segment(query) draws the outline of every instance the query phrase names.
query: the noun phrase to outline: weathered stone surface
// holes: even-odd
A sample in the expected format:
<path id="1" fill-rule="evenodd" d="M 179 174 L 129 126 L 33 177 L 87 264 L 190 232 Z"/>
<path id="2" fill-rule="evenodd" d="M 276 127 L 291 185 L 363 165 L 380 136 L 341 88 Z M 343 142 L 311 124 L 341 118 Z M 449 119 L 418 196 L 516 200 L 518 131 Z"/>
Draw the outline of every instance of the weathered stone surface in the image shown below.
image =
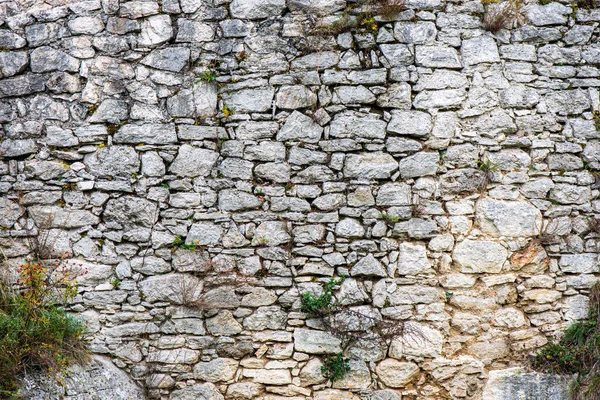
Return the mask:
<path id="1" fill-rule="evenodd" d="M 423 273 L 430 273 L 432 265 L 427 257 L 425 246 L 421 245 L 414 245 L 410 243 L 402 243 L 400 246 L 400 254 L 398 260 L 398 274 L 403 275 L 413 275 Z"/>
<path id="2" fill-rule="evenodd" d="M 370 254 L 361 259 L 351 268 L 350 273 L 353 276 L 357 276 L 361 275 L 366 276 L 371 276 L 386 277 L 387 275 L 384 268 L 382 264 Z"/>
<path id="3" fill-rule="evenodd" d="M 490 377 L 483 391 L 483 398 L 494 400 L 523 397 L 534 400 L 560 400 L 568 397 L 568 378 L 555 375 L 532 372 L 528 373 L 519 367 L 490 371 Z"/>
<path id="4" fill-rule="evenodd" d="M 103 217 L 105 221 L 113 221 L 130 228 L 138 226 L 147 228 L 151 228 L 158 218 L 157 206 L 152 202 L 142 198 L 134 197 L 119 197 L 121 198 L 108 200 Z"/>
<path id="5" fill-rule="evenodd" d="M 169 47 L 152 51 L 151 53 L 140 61 L 143 64 L 156 69 L 165 70 L 173 72 L 180 72 L 188 62 L 190 55 L 190 49 L 183 47 Z"/>
<path id="6" fill-rule="evenodd" d="M 85 156 L 84 161 L 88 171 L 92 174 L 99 177 L 115 177 L 128 178 L 139 170 L 140 166 L 140 161 L 138 155 L 134 149 L 130 147 L 120 146 L 112 146 L 99 149 L 95 152 Z"/>
<path id="7" fill-rule="evenodd" d="M 392 118 L 387 127 L 388 132 L 404 135 L 408 135 L 420 137 L 428 136 L 432 128 L 431 116 L 427 113 L 418 111 L 397 111 L 392 113 Z"/>
<path id="8" fill-rule="evenodd" d="M 294 346 L 296 351 L 305 352 L 311 354 L 334 354 L 340 352 L 340 347 L 341 341 L 337 338 L 327 332 L 301 328 L 296 328 L 293 335 L 294 339 Z"/>
<path id="9" fill-rule="evenodd" d="M 492 37 L 483 35 L 471 39 L 463 40 L 461 50 L 462 59 L 465 66 L 475 65 L 482 63 L 492 63 L 501 61 L 496 43 Z"/>
<path id="10" fill-rule="evenodd" d="M 280 15 L 286 5 L 285 0 L 268 0 L 264 1 L 258 0 L 234 0 L 230 6 L 230 9 L 233 17 L 244 19 L 260 19 Z"/>
<path id="11" fill-rule="evenodd" d="M 414 379 L 419 372 L 419 367 L 415 364 L 411 362 L 402 362 L 392 359 L 386 359 L 377 364 L 376 371 L 380 379 L 389 387 L 398 388 L 404 387 Z"/>
<path id="12" fill-rule="evenodd" d="M 60 375 L 60 384 L 57 380 L 34 374 L 29 374 L 20 383 L 21 394 L 26 398 L 41 400 L 47 400 L 61 398 L 68 394 L 68 399 L 80 396 L 86 396 L 90 393 L 103 398 L 125 398 L 133 400 L 145 400 L 144 392 L 127 374 L 112 363 L 108 358 L 98 355 L 94 355 L 90 363 L 84 366 L 75 365 L 66 373 Z"/>
<path id="13" fill-rule="evenodd" d="M 377 179 L 387 179 L 398 168 L 398 164 L 391 155 L 383 153 L 362 153 L 364 154 L 350 155 L 346 158 L 344 169 L 344 176 L 348 178 Z"/>
<path id="14" fill-rule="evenodd" d="M 170 40 L 173 34 L 173 29 L 171 23 L 171 19 L 169 15 L 155 15 L 149 17 L 141 22 L 141 32 L 138 38 L 138 43 L 142 46 L 152 46 L 164 43 Z"/>
<path id="15" fill-rule="evenodd" d="M 206 400 L 224 400 L 224 397 L 212 383 L 206 383 L 202 384 L 196 384 L 192 386 L 188 386 L 182 389 L 176 390 L 170 394 L 169 400 L 195 400 L 199 399 Z"/>
<path id="16" fill-rule="evenodd" d="M 277 134 L 276 139 L 280 141 L 296 140 L 314 144 L 320 140 L 323 130 L 313 119 L 295 110 L 288 118 L 283 126 Z"/>
<path id="17" fill-rule="evenodd" d="M 542 225 L 542 217 L 541 212 L 532 205 L 528 203 L 517 201 L 509 201 L 497 200 L 486 198 L 477 202 L 476 210 L 478 223 L 481 229 L 489 235 L 497 237 L 502 236 L 515 237 L 534 236 L 540 233 Z"/>
<path id="18" fill-rule="evenodd" d="M 177 142 L 177 137 L 174 126 L 170 124 L 150 124 L 138 125 L 126 124 L 115 134 L 113 140 L 117 143 L 140 144 L 138 143 L 153 144 L 165 144 Z"/>
<path id="19" fill-rule="evenodd" d="M 208 362 L 199 362 L 194 367 L 194 376 L 202 381 L 211 382 L 228 381 L 234 378 L 239 362 L 233 359 L 223 358 L 218 358 Z"/>
<path id="20" fill-rule="evenodd" d="M 189 177 L 206 176 L 211 172 L 219 156 L 216 152 L 209 150 L 186 145 L 182 145 L 179 149 L 178 155 L 170 166 L 169 171 L 179 176 Z"/>
<path id="21" fill-rule="evenodd" d="M 461 267 L 461 271 L 465 273 L 496 273 L 500 272 L 504 263 L 507 259 L 507 250 L 501 245 L 495 242 L 480 240 L 473 240 L 467 239 L 457 244 L 454 251 L 453 256 L 454 261 Z"/>

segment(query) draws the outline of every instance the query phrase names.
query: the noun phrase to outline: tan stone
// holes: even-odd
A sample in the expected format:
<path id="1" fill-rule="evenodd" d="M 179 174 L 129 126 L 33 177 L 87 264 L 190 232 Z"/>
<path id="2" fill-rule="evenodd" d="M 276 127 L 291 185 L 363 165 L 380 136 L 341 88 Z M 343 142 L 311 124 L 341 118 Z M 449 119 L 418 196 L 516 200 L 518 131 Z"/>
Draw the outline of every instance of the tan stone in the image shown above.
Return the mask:
<path id="1" fill-rule="evenodd" d="M 420 370 L 416 364 L 411 362 L 401 362 L 397 360 L 388 358 L 382 361 L 377 365 L 376 370 L 379 379 L 386 385 L 390 387 L 398 388 L 406 386 L 409 383 L 416 377 Z"/>

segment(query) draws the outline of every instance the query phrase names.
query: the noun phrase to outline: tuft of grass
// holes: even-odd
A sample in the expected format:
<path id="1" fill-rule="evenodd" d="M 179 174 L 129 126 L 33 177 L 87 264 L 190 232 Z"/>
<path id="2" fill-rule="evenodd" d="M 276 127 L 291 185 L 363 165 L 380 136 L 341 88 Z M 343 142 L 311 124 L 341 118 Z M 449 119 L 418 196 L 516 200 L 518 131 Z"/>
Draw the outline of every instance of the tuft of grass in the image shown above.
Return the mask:
<path id="1" fill-rule="evenodd" d="M 568 375 L 577 374 L 575 381 L 571 387 L 570 394 L 571 400 L 590 400 L 600 398 L 600 367 L 598 362 L 600 358 L 600 283 L 596 283 L 591 290 L 590 301 L 590 309 L 587 319 L 581 320 L 574 323 L 567 329 L 559 342 L 550 342 L 535 355 L 532 360 L 532 366 L 539 371 Z"/>
<path id="2" fill-rule="evenodd" d="M 378 218 L 383 219 L 388 225 L 392 225 L 398 222 L 399 221 L 399 217 L 398 215 L 390 214 L 386 212 L 383 212 L 378 215 Z"/>
<path id="3" fill-rule="evenodd" d="M 349 359 L 345 358 L 339 353 L 325 358 L 321 367 L 321 372 L 324 377 L 332 383 L 337 380 L 342 379 L 350 369 Z"/>
<path id="4" fill-rule="evenodd" d="M 495 33 L 503 29 L 510 29 L 514 26 L 521 26 L 527 21 L 523 10 L 524 0 L 507 0 L 499 2 L 498 1 L 482 0 L 485 9 L 483 19 L 483 24 L 486 30 Z"/>
<path id="5" fill-rule="evenodd" d="M 498 166 L 499 165 L 495 164 L 488 160 L 487 161 L 477 160 L 476 165 L 479 170 L 486 172 L 492 172 L 497 170 Z"/>

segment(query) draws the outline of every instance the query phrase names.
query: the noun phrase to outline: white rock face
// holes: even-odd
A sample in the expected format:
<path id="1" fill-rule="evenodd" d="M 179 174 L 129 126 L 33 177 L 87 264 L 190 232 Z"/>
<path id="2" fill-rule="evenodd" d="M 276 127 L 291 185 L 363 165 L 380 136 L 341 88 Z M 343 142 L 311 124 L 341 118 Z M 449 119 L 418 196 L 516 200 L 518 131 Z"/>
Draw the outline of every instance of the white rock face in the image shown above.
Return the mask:
<path id="1" fill-rule="evenodd" d="M 497 400 L 506 399 L 506 396 L 516 396 L 525 398 L 538 399 L 544 398 L 550 400 L 561 400 L 567 397 L 568 384 L 568 380 L 557 376 L 538 373 L 526 373 L 523 368 L 516 367 L 500 370 L 490 371 L 490 376 L 488 382 L 483 391 L 483 398 L 493 400 Z"/>
<path id="2" fill-rule="evenodd" d="M 498 243 L 490 241 L 477 241 L 467 239 L 457 244 L 453 254 L 453 259 L 458 265 L 463 273 L 497 273 L 501 271 L 504 263 L 507 259 L 507 251 L 503 246 Z"/>
<path id="3" fill-rule="evenodd" d="M 501 236 L 514 237 L 519 237 L 534 236 L 540 233 L 542 225 L 542 215 L 539 210 L 529 203 L 518 201 L 511 201 L 495 200 L 486 198 L 477 202 L 476 210 L 478 223 L 483 231 L 489 235 L 497 237 Z"/>

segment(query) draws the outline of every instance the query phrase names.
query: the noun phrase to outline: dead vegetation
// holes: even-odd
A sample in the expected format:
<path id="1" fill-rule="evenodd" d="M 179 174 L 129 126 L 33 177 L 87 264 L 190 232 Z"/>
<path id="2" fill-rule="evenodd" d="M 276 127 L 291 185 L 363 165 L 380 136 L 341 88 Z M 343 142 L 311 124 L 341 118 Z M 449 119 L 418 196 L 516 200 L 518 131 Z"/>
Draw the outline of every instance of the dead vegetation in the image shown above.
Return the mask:
<path id="1" fill-rule="evenodd" d="M 524 0 L 517 0 L 491 1 L 487 0 L 482 2 L 484 7 L 483 24 L 485 29 L 492 33 L 496 33 L 503 29 L 509 29 L 522 26 L 526 23 L 526 17 L 524 13 Z"/>

